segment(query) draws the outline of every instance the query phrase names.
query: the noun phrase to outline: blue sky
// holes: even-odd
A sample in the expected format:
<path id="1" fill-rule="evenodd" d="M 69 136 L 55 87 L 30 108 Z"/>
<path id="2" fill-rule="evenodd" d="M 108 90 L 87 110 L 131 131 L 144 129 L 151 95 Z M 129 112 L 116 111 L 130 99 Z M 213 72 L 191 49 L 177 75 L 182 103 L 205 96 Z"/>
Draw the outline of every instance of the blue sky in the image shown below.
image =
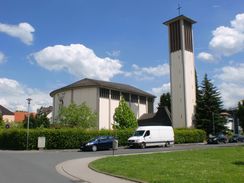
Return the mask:
<path id="1" fill-rule="evenodd" d="M 182 7 L 181 13 L 197 21 L 194 27 L 194 39 L 195 61 L 199 82 L 206 72 L 220 91 L 226 108 L 237 106 L 238 101 L 244 98 L 244 0 L 238 0 L 157 0 L 122 0 L 118 1 L 110 0 L 47 0 L 37 1 L 25 0 L 21 1 L 13 0 L 0 0 L 0 104 L 12 110 L 26 110 L 27 106 L 26 98 L 32 97 L 31 107 L 33 111 L 42 106 L 52 105 L 52 100 L 49 93 L 53 90 L 84 78 L 92 78 L 129 84 L 159 96 L 164 92 L 168 92 L 170 87 L 169 78 L 169 72 L 168 35 L 167 28 L 161 23 L 178 15 L 177 8 L 179 1 Z"/>

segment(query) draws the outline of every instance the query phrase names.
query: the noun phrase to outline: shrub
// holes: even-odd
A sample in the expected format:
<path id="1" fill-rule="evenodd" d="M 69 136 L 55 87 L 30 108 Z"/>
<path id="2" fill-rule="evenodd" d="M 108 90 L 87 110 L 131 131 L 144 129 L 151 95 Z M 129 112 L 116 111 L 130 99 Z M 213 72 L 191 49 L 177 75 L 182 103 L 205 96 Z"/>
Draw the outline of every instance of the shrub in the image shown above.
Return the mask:
<path id="1" fill-rule="evenodd" d="M 175 143 L 178 144 L 185 143 L 189 143 L 204 142 L 202 141 L 206 140 L 206 132 L 202 130 L 198 129 L 174 129 L 175 137 Z"/>
<path id="2" fill-rule="evenodd" d="M 35 129 L 29 129 L 29 149 L 37 149 L 38 137 L 45 136 L 46 138 L 46 149 L 78 149 L 81 143 L 85 142 L 94 137 L 101 135 L 111 135 L 117 137 L 119 142 L 119 146 L 127 146 L 127 140 L 133 133 L 135 129 L 111 130 L 85 130 L 77 128 L 46 129 L 40 128 Z M 26 129 L 0 129 L 0 149 L 22 150 L 26 149 L 27 133 Z M 184 143 L 204 142 L 206 135 L 204 131 L 196 129 L 174 129 L 175 135 L 175 144 Z"/>

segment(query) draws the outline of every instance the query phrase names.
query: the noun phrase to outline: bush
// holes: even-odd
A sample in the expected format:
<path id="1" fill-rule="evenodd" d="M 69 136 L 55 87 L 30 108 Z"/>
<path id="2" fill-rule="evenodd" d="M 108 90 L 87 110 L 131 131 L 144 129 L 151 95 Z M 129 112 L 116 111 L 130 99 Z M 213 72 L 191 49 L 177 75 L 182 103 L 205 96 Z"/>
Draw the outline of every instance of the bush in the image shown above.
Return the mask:
<path id="1" fill-rule="evenodd" d="M 135 129 L 113 130 L 84 130 L 77 128 L 70 128 L 52 129 L 48 129 L 39 128 L 35 129 L 29 129 L 29 149 L 37 149 L 38 137 L 45 136 L 46 138 L 46 149 L 79 149 L 80 143 L 85 142 L 94 137 L 101 135 L 111 135 L 117 137 L 119 142 L 119 146 L 127 146 L 127 140 L 133 133 Z M 0 149 L 22 150 L 26 149 L 27 133 L 26 129 L 0 129 Z M 196 129 L 174 129 L 175 135 L 175 144 L 184 143 L 204 142 L 206 135 L 204 131 Z"/>
<path id="2" fill-rule="evenodd" d="M 198 129 L 174 129 L 175 137 L 175 142 L 176 144 L 187 143 L 193 143 L 202 142 L 206 140 L 206 132 L 202 130 Z"/>

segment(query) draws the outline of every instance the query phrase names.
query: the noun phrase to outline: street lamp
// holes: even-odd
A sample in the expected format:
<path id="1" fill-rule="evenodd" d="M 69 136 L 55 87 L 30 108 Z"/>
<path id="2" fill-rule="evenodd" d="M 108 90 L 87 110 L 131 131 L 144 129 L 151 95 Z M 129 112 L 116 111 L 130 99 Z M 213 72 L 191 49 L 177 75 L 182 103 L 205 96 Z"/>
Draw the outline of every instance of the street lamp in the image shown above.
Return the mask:
<path id="1" fill-rule="evenodd" d="M 32 99 L 30 98 L 25 99 L 28 101 L 28 115 L 27 128 L 27 146 L 26 147 L 28 151 L 29 137 L 29 125 L 30 111 L 30 103 Z"/>

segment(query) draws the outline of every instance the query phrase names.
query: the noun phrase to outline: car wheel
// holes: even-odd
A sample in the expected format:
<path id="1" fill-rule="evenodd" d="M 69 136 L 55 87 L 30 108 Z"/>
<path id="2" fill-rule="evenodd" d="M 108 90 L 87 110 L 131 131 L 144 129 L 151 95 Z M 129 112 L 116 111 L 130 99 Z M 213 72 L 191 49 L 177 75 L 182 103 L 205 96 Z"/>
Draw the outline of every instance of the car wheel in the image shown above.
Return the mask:
<path id="1" fill-rule="evenodd" d="M 146 145 L 143 141 L 143 143 L 141 143 L 141 147 L 143 150 L 146 146 Z"/>
<path id="2" fill-rule="evenodd" d="M 165 147 L 170 147 L 170 142 L 166 142 L 165 145 Z"/>
<path id="3" fill-rule="evenodd" d="M 92 150 L 93 152 L 97 151 L 97 146 L 95 145 L 92 146 Z"/>

